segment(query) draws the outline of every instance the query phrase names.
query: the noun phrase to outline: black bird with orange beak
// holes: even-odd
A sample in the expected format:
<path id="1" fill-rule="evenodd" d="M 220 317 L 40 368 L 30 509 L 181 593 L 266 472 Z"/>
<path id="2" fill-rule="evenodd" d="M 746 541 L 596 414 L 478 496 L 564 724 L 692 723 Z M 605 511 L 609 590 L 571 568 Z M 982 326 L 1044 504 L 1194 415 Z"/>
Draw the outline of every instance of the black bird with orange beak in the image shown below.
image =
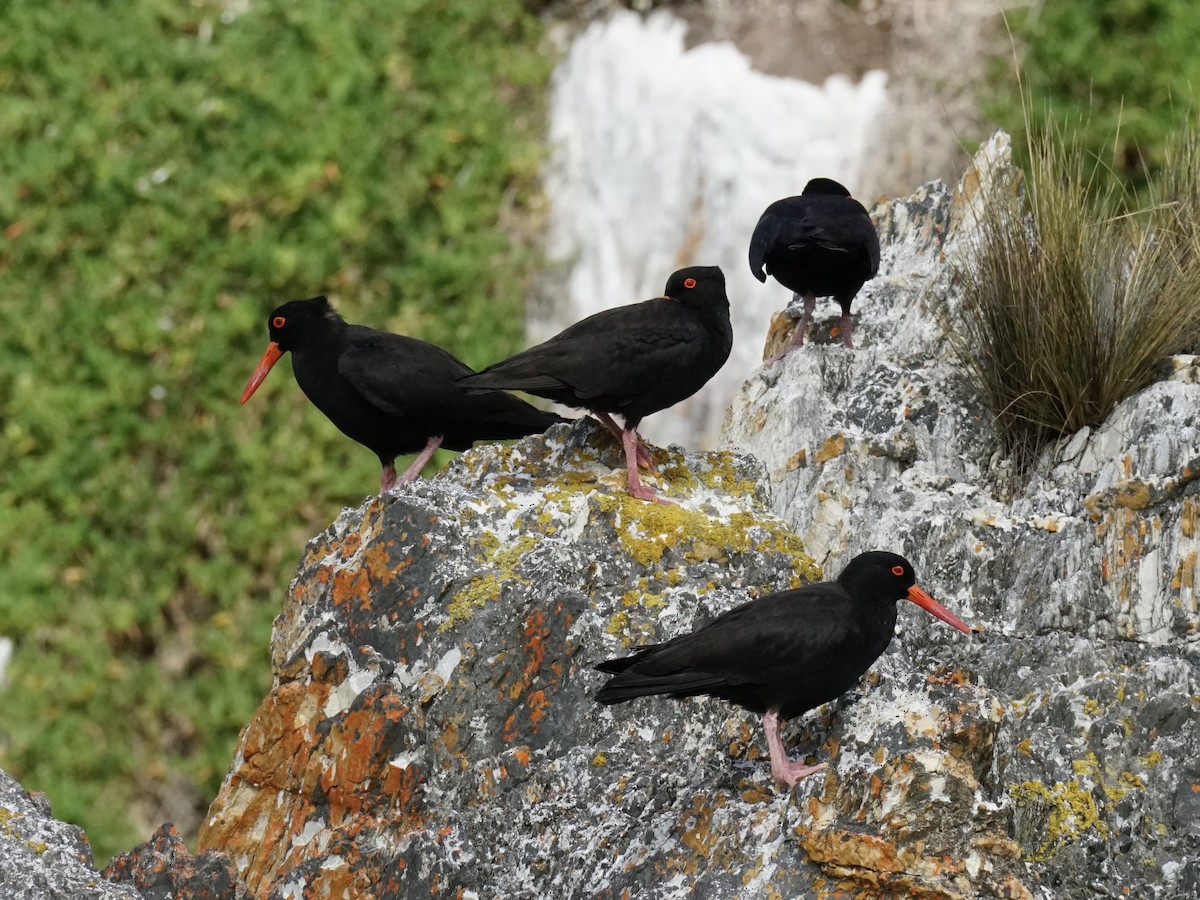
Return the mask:
<path id="1" fill-rule="evenodd" d="M 626 458 L 628 494 L 646 501 L 670 503 L 640 481 L 639 465 L 655 472 L 652 461 L 636 430 L 643 418 L 692 396 L 715 375 L 729 357 L 733 338 L 724 275 L 718 266 L 695 266 L 676 271 L 668 278 L 663 296 L 635 304 L 608 309 L 581 320 L 546 341 L 493 365 L 459 382 L 469 390 L 521 390 L 562 404 L 588 410 L 622 442 Z M 625 422 L 622 429 L 610 416 L 619 413 Z"/>
<path id="2" fill-rule="evenodd" d="M 243 404 L 252 396 L 281 357 L 290 350 L 294 377 L 305 395 L 342 433 L 376 453 L 382 465 L 381 494 L 414 479 L 438 447 L 465 451 L 477 441 L 517 438 L 539 432 L 564 419 L 500 391 L 468 395 L 456 382 L 475 372 L 444 349 L 417 339 L 346 323 L 323 295 L 311 299 L 290 301 L 271 312 L 267 320 L 271 342 L 240 397 Z M 418 453 L 410 467 L 398 477 L 393 463 L 397 456 Z"/>
<path id="3" fill-rule="evenodd" d="M 789 787 L 827 764 L 811 766 L 789 760 L 779 732 L 779 720 L 794 717 L 834 699 L 849 690 L 891 643 L 897 619 L 897 600 L 906 598 L 956 629 L 970 634 L 970 628 L 916 585 L 912 564 L 895 553 L 872 551 L 854 557 L 834 582 L 822 582 L 764 596 L 728 611 L 700 629 L 658 645 L 643 647 L 635 655 L 603 661 L 596 669 L 614 675 L 595 696 L 606 706 L 653 694 L 677 698 L 704 695 L 718 697 L 762 715 L 774 778 Z"/>

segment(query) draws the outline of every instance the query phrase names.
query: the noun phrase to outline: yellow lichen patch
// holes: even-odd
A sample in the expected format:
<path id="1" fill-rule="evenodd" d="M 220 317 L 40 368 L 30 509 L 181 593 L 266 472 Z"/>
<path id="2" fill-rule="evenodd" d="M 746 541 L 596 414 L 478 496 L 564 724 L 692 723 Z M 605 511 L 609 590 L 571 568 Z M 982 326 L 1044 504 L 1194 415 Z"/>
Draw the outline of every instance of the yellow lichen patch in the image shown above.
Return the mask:
<path id="1" fill-rule="evenodd" d="M 652 609 L 665 606 L 666 602 L 661 595 L 640 590 L 629 590 L 622 595 L 621 604 L 625 607 L 637 607 L 647 609 Z"/>
<path id="2" fill-rule="evenodd" d="M 503 583 L 510 581 L 527 582 L 515 573 L 516 567 L 524 557 L 537 543 L 537 537 L 530 534 L 523 535 L 512 544 L 502 547 L 499 538 L 489 532 L 484 532 L 476 542 L 477 559 L 495 570 L 471 579 L 467 586 L 455 594 L 447 605 L 448 618 L 439 626 L 439 631 L 445 631 L 471 618 L 475 609 L 498 597 Z"/>
<path id="3" fill-rule="evenodd" d="M 1099 762 L 1094 752 L 1088 752 L 1085 756 L 1072 762 L 1072 768 L 1076 775 L 1098 778 L 1100 777 L 1100 767 Z"/>
<path id="4" fill-rule="evenodd" d="M 1128 771 L 1114 772 L 1101 766 L 1094 752 L 1089 752 L 1082 758 L 1074 761 L 1072 765 L 1076 774 L 1090 778 L 1102 788 L 1107 798 L 1113 802 L 1119 801 L 1132 789 L 1145 787 L 1145 782 L 1140 776 Z"/>
<path id="5" fill-rule="evenodd" d="M 447 605 L 447 618 L 439 627 L 439 631 L 444 631 L 470 619 L 476 608 L 480 608 L 487 602 L 498 598 L 502 583 L 493 573 L 480 577 L 472 578 L 466 588 L 456 593 Z"/>
<path id="6" fill-rule="evenodd" d="M 23 814 L 15 813 L 9 810 L 0 808 L 0 833 L 21 843 L 28 849 L 41 856 L 49 849 L 49 845 L 44 842 L 27 840 L 20 834 L 12 823 L 12 820 L 25 818 Z"/>
<path id="7" fill-rule="evenodd" d="M 1045 840 L 1031 852 L 1030 857 L 1037 861 L 1044 861 L 1052 858 L 1063 847 L 1090 832 L 1102 837 L 1107 837 L 1107 826 L 1102 820 L 1092 793 L 1076 778 L 1069 782 L 1061 782 L 1048 786 L 1038 781 L 1023 782 L 1009 786 L 1009 794 L 1019 808 L 1031 806 L 1043 806 L 1046 818 L 1042 831 Z"/>
<path id="8" fill-rule="evenodd" d="M 615 514 L 618 538 L 624 550 L 645 569 L 660 564 L 668 548 L 682 547 L 685 554 L 695 554 L 698 547 L 716 548 L 725 554 L 759 551 L 775 551 L 791 555 L 794 572 L 801 583 L 819 578 L 819 569 L 804 552 L 800 538 L 775 521 L 747 511 L 740 511 L 721 518 L 710 516 L 704 512 L 675 505 L 649 504 L 627 495 L 598 495 L 596 500 L 601 510 Z"/>
<path id="9" fill-rule="evenodd" d="M 752 496 L 756 488 L 756 482 L 739 476 L 734 454 L 727 452 L 710 452 L 705 458 L 708 468 L 697 473 L 699 480 L 709 488 L 722 491 L 732 496 Z"/>
<path id="10" fill-rule="evenodd" d="M 605 753 L 598 751 L 593 757 L 590 764 L 594 767 L 603 767 L 608 761 Z"/>
<path id="11" fill-rule="evenodd" d="M 1192 496 L 1184 497 L 1181 505 L 1179 525 L 1182 536 L 1190 539 L 1196 536 L 1197 530 L 1197 519 L 1200 512 L 1200 505 Z"/>
<path id="12" fill-rule="evenodd" d="M 624 634 L 630 623 L 630 618 L 628 613 L 622 611 L 614 614 L 610 619 L 604 631 L 611 636 L 618 637 Z"/>
<path id="13" fill-rule="evenodd" d="M 1149 769 L 1155 768 L 1161 763 L 1162 755 L 1159 751 L 1152 751 L 1139 758 L 1144 768 Z"/>

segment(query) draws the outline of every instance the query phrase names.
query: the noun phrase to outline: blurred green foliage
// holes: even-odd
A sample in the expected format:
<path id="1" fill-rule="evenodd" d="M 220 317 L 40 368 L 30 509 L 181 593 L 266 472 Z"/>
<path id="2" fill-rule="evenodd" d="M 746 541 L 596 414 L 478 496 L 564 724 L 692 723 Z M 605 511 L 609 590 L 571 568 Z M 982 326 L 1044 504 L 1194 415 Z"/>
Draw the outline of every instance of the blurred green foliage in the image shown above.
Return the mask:
<path id="1" fill-rule="evenodd" d="M 1054 122 L 1076 135 L 1104 178 L 1110 173 L 1135 203 L 1164 164 L 1168 145 L 1178 128 L 1192 113 L 1200 86 L 1200 5 L 1194 0 L 1056 0 L 1015 7 L 1006 14 L 1018 58 L 999 61 L 992 94 L 985 106 L 990 116 L 1013 135 L 1019 165 L 1029 165 L 1028 147 L 1040 136 L 1026 134 L 1027 123 Z M 1019 70 L 1024 90 L 1017 85 Z"/>
<path id="2" fill-rule="evenodd" d="M 478 366 L 519 348 L 522 296 L 535 261 L 527 244 L 509 234 L 535 191 L 548 60 L 539 23 L 515 0 L 131 0 L 125 3 L 9 0 L 0 6 L 0 629 L 17 644 L 0 699 L 0 766 L 50 797 L 57 816 L 85 825 L 100 859 L 146 838 L 162 818 L 202 815 L 228 768 L 235 739 L 269 684 L 269 629 L 306 538 L 377 487 L 378 465 L 372 453 L 344 438 L 304 399 L 283 365 L 245 408 L 236 402 L 266 343 L 265 313 L 282 300 L 327 292 L 349 320 L 423 336 Z"/>

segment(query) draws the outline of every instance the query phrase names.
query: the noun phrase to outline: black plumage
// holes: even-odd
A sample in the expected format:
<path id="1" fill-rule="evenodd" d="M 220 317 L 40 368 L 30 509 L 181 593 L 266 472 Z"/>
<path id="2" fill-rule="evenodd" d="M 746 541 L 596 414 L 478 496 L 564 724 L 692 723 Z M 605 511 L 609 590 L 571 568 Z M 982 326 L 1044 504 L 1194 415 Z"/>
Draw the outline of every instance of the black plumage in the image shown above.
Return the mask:
<path id="1" fill-rule="evenodd" d="M 345 435 L 374 451 L 382 464 L 381 492 L 415 478 L 437 447 L 463 451 L 477 441 L 516 438 L 541 431 L 564 419 L 502 392 L 467 393 L 456 382 L 474 371 L 444 349 L 417 339 L 346 323 L 322 295 L 311 299 L 289 301 L 267 316 L 271 343 L 240 398 L 245 404 L 283 354 L 290 351 L 295 379 L 304 393 Z M 397 478 L 394 463 L 396 456 L 419 453 L 410 468 Z"/>
<path id="2" fill-rule="evenodd" d="M 663 502 L 651 488 L 640 483 L 638 462 L 650 467 L 650 458 L 636 432 L 643 417 L 676 404 L 699 390 L 724 365 L 733 344 L 724 276 L 719 267 L 689 267 L 673 273 L 662 297 L 593 314 L 545 341 L 460 381 L 467 388 L 520 390 L 570 406 L 588 409 L 622 440 L 626 455 L 630 494 L 643 499 Z M 614 413 L 623 416 L 623 430 L 609 416 Z"/>
<path id="3" fill-rule="evenodd" d="M 801 195 L 775 201 L 762 214 L 751 238 L 749 257 L 751 271 L 761 283 L 768 274 L 804 300 L 803 317 L 789 344 L 768 362 L 775 362 L 792 349 L 802 344 L 818 296 L 832 296 L 840 305 L 842 312 L 840 324 L 842 340 L 846 347 L 853 347 L 850 311 L 852 302 L 864 283 L 879 272 L 880 247 L 877 233 L 865 208 L 838 182 L 824 178 L 810 180 Z"/>
<path id="4" fill-rule="evenodd" d="M 644 647 L 632 656 L 607 660 L 595 668 L 614 675 L 595 696 L 600 703 L 613 704 L 652 694 L 678 698 L 701 695 L 716 696 L 763 715 L 774 775 L 788 785 L 817 769 L 788 761 L 778 730 L 778 720 L 797 716 L 848 691 L 891 642 L 897 618 L 896 600 L 907 598 L 957 629 L 968 633 L 970 629 L 917 586 L 911 563 L 896 554 L 874 551 L 855 556 L 835 581 L 819 583 L 768 595 L 734 608 L 703 627 L 661 644 Z"/>

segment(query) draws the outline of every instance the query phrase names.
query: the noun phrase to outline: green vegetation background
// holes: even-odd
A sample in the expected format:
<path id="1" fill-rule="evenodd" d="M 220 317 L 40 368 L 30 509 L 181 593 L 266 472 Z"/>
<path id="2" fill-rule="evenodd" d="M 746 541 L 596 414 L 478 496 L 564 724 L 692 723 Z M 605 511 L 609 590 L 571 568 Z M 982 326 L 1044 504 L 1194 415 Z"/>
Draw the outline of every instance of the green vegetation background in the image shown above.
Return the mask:
<path id="1" fill-rule="evenodd" d="M 236 401 L 265 344 L 265 313 L 281 300 L 327 292 L 349 319 L 425 337 L 479 366 L 519 347 L 523 293 L 536 261 L 515 225 L 534 217 L 545 88 L 550 68 L 540 23 L 519 0 L 141 0 L 112 4 L 87 0 L 8 0 L 0 6 L 0 630 L 17 648 L 0 696 L 0 767 L 51 798 L 57 816 L 85 825 L 100 860 L 145 838 L 165 818 L 193 828 L 227 770 L 236 736 L 269 684 L 269 628 L 306 539 L 377 485 L 377 462 L 306 403 L 283 364 L 244 409 Z M 1046 102 L 1060 122 L 1087 123 L 1095 154 L 1125 178 L 1141 180 L 1200 82 L 1200 14 L 1191 0 L 1057 0 L 1013 21 L 1030 42 L 1021 59 L 1039 122 Z M 989 106 L 996 120 L 1020 137 L 1023 119 L 1016 80 L 1002 74 Z"/>
<path id="2" fill-rule="evenodd" d="M 1200 4 L 1192 0 L 1056 0 L 1011 7 L 1005 15 L 1013 36 L 1015 56 L 997 60 L 992 92 L 983 105 L 992 118 L 1013 135 L 1018 164 L 1029 163 L 1023 99 L 1028 97 L 1028 123 L 1054 122 L 1065 135 L 1076 136 L 1081 147 L 1097 161 L 1102 178 L 1111 177 L 1135 205 L 1146 200 L 1146 185 L 1168 164 L 1167 153 L 1177 132 L 1188 119 L 1195 120 L 1194 108 L 1200 84 Z M 1017 65 L 1027 93 L 1017 89 Z"/>
<path id="3" fill-rule="evenodd" d="M 478 366 L 520 348 L 524 289 L 536 259 L 507 233 L 537 189 L 544 91 L 551 65 L 539 22 L 516 0 L 192 0 L 139 0 L 122 4 L 9 0 L 0 6 L 0 629 L 17 646 L 0 699 L 0 767 L 50 798 L 56 815 L 84 825 L 101 860 L 142 840 L 165 818 L 193 827 L 228 769 L 236 736 L 269 686 L 269 630 L 306 540 L 378 486 L 378 460 L 343 437 L 305 400 L 283 364 L 244 408 L 237 398 L 266 345 L 266 313 L 282 300 L 327 292 L 348 319 L 428 338 Z"/>

